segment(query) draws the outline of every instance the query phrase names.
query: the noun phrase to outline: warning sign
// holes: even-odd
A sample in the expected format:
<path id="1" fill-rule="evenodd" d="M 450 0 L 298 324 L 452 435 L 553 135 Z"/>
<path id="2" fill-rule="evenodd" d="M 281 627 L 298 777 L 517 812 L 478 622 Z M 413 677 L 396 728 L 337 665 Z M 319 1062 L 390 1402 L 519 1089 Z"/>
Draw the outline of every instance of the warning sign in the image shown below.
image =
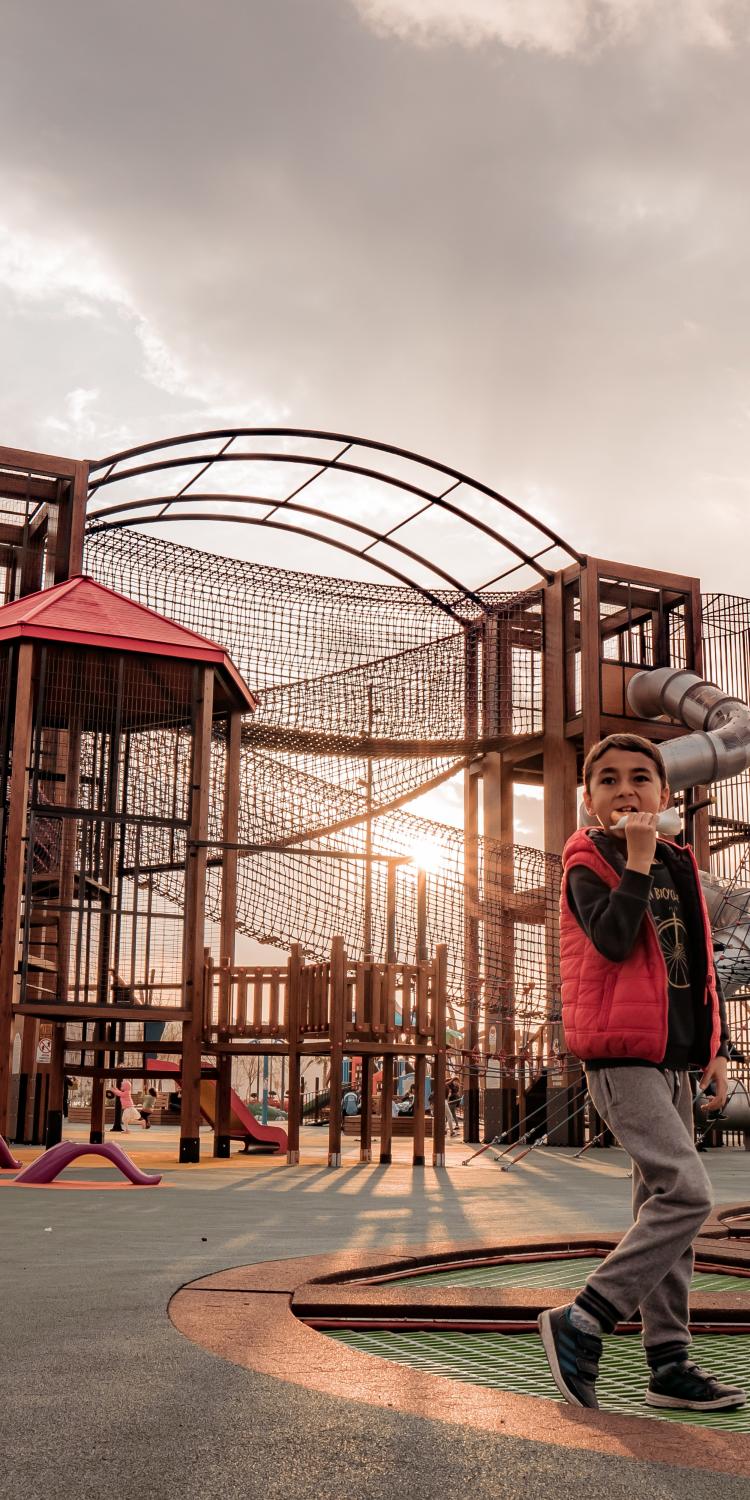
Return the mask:
<path id="1" fill-rule="evenodd" d="M 36 1060 L 38 1065 L 48 1065 L 51 1061 L 53 1028 L 51 1024 L 45 1023 L 41 1023 L 39 1029 L 39 1033 L 37 1041 L 37 1047 Z"/>

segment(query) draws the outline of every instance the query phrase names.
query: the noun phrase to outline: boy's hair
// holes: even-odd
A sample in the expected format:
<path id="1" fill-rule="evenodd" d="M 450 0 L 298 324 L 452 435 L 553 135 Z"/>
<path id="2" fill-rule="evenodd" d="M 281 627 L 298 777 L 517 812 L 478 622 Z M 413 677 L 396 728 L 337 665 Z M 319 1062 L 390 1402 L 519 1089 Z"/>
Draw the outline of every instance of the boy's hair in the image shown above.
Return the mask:
<path id="1" fill-rule="evenodd" d="M 620 733 L 607 736 L 592 746 L 585 759 L 583 769 L 584 788 L 589 793 L 593 766 L 611 749 L 641 754 L 652 761 L 657 769 L 662 787 L 666 787 L 668 783 L 666 769 L 662 755 L 657 745 L 648 739 L 633 733 Z"/>

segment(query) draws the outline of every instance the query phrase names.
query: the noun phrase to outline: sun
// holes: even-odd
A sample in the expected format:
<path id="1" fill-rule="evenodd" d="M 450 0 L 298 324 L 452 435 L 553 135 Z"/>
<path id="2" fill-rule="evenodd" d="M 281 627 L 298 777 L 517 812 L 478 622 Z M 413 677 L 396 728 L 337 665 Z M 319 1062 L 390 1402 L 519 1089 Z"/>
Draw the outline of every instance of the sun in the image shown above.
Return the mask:
<path id="1" fill-rule="evenodd" d="M 418 840 L 413 843 L 410 850 L 410 856 L 413 866 L 428 873 L 435 874 L 440 871 L 443 861 L 443 851 L 438 845 L 427 840 Z"/>

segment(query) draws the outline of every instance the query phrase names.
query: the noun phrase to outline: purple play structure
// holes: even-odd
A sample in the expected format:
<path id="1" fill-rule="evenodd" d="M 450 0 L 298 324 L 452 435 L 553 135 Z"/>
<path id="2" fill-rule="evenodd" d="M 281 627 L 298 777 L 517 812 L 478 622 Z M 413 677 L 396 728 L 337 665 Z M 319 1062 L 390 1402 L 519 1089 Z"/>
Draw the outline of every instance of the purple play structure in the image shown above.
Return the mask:
<path id="1" fill-rule="evenodd" d="M 17 1170 L 21 1167 L 21 1163 L 12 1154 L 7 1144 L 2 1136 L 0 1136 L 0 1170 L 10 1169 Z"/>
<path id="2" fill-rule="evenodd" d="M 61 1142 L 46 1151 L 32 1163 L 22 1170 L 14 1181 L 18 1185 L 46 1185 L 55 1180 L 61 1171 L 77 1158 L 88 1155 L 98 1155 L 113 1163 L 132 1184 L 145 1187 L 156 1186 L 161 1182 L 161 1174 L 147 1174 L 141 1171 L 118 1145 L 109 1143 L 99 1144 L 82 1144 L 71 1142 Z"/>

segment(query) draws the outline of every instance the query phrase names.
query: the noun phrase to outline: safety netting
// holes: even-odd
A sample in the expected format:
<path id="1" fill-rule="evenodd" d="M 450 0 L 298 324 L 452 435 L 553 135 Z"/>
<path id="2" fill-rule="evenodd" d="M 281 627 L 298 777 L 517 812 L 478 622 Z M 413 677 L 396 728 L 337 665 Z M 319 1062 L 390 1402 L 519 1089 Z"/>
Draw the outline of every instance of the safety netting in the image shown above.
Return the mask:
<path id="1" fill-rule="evenodd" d="M 256 713 L 243 723 L 237 913 L 238 931 L 282 948 L 299 941 L 308 957 L 325 958 L 333 934 L 342 934 L 351 957 L 386 957 L 388 869 L 395 880 L 396 950 L 400 957 L 414 956 L 417 946 L 416 862 L 425 866 L 426 948 L 448 944 L 450 1005 L 457 1030 L 464 1025 L 464 839 L 462 830 L 409 811 L 403 804 L 460 772 L 476 749 L 483 717 L 482 674 L 472 667 L 472 606 L 461 596 L 464 624 L 411 588 L 310 575 L 222 557 L 123 528 L 87 536 L 85 570 L 101 582 L 224 645 L 260 701 Z M 474 1004 L 501 1018 L 514 1012 L 523 1033 L 558 1011 L 557 953 L 545 933 L 553 926 L 559 892 L 559 860 L 532 848 L 502 846 L 479 839 L 479 868 L 507 892 L 506 908 L 480 926 L 480 992 Z M 542 608 L 538 589 L 515 595 L 492 592 L 482 603 L 495 617 L 498 664 L 495 726 L 502 737 L 533 733 L 542 727 Z M 216 813 L 209 834 L 217 861 L 209 861 L 207 917 L 218 918 L 221 899 L 219 856 L 221 831 Z M 225 747 L 220 727 L 214 736 L 212 777 L 220 784 Z M 159 773 L 157 756 L 144 755 L 139 770 L 145 784 Z M 162 894 L 171 895 L 172 874 L 165 868 L 155 876 Z M 456 605 L 459 596 L 443 593 L 442 602 Z"/>
<path id="2" fill-rule="evenodd" d="M 489 662 L 476 669 L 476 639 L 471 635 L 481 605 L 447 590 L 429 597 L 410 587 L 313 575 L 220 556 L 124 527 L 88 534 L 85 567 L 96 579 L 224 645 L 260 702 L 243 724 L 237 931 L 283 949 L 297 941 L 310 958 L 325 958 L 333 934 L 342 934 L 351 957 L 386 957 L 388 870 L 395 872 L 396 948 L 400 957 L 414 956 L 418 944 L 415 859 L 426 867 L 426 945 L 448 944 L 449 990 L 456 1027 L 463 1027 L 468 992 L 465 972 L 464 837 L 461 829 L 419 815 L 408 806 L 417 795 L 456 776 L 477 752 L 486 716 L 483 694 Z M 560 1014 L 556 932 L 560 860 L 531 847 L 507 848 L 479 839 L 480 882 L 503 891 L 499 900 L 488 903 L 479 927 L 477 1015 L 515 1016 L 519 1045 L 535 1026 Z M 495 623 L 494 729 L 499 740 L 542 729 L 542 600 L 538 588 L 515 594 L 490 592 L 479 602 Z M 705 672 L 746 702 L 749 695 L 750 600 L 714 594 L 703 601 Z M 724 880 L 736 880 L 750 834 L 748 775 L 717 785 L 710 815 L 713 870 Z M 220 909 L 220 827 L 214 811 L 207 916 L 217 918 Z M 156 743 L 138 767 L 145 786 L 160 773 Z M 220 727 L 213 738 L 213 774 L 219 787 L 225 748 Z M 177 900 L 176 877 L 165 868 L 156 878 L 163 896 Z"/>

